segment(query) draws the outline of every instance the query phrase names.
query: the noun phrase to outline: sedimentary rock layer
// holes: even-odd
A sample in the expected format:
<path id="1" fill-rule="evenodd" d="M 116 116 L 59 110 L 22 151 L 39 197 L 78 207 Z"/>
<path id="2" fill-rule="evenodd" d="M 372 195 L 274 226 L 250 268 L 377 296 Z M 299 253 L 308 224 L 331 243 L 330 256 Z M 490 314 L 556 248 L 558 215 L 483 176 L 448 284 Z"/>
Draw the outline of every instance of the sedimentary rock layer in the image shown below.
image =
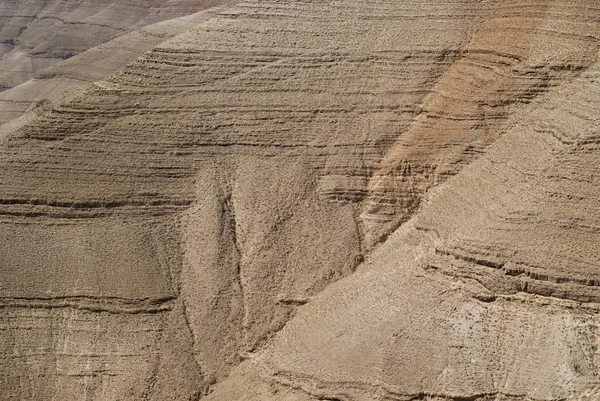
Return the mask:
<path id="1" fill-rule="evenodd" d="M 0 280 L 5 362 L 0 374 L 7 399 L 256 400 L 566 400 L 588 394 L 598 384 L 598 313 L 597 163 L 598 35 L 600 10 L 583 1 L 285 1 L 245 1 L 162 43 L 118 73 L 73 95 L 28 122 L 0 130 Z"/>
<path id="2" fill-rule="evenodd" d="M 195 27 L 214 16 L 220 8 L 212 7 L 207 10 L 201 11 L 193 14 L 158 22 L 125 34 L 67 59 L 35 72 L 32 79 L 4 91 L 0 92 L 0 125 L 12 122 L 11 126 L 0 127 L 0 130 L 14 129 L 14 125 L 23 124 L 35 117 L 38 113 L 49 110 L 53 103 L 61 102 L 64 97 L 76 91 L 85 89 L 91 82 L 99 81 L 124 68 L 138 57 L 162 42 Z M 33 111 L 27 117 L 23 117 L 17 122 L 13 121 L 28 111 Z"/>
<path id="3" fill-rule="evenodd" d="M 354 275 L 335 284 L 315 297 L 286 328 L 256 364 L 274 381 L 298 387 L 321 399 L 370 399 L 579 400 L 595 400 L 598 395 L 599 286 L 598 214 L 593 205 L 598 197 L 596 127 L 599 71 L 596 64 L 570 84 L 563 84 L 514 116 L 519 121 L 479 159 L 433 192 L 423 209 L 384 243 Z"/>
<path id="4" fill-rule="evenodd" d="M 96 0 L 52 0 L 48 1 L 22 0 L 7 0 L 0 3 L 0 91 L 13 87 L 32 78 L 36 72 L 124 34 L 141 28 L 146 25 L 190 14 L 224 2 L 217 0 L 204 0 L 200 1 L 180 0 L 134 1 Z"/>

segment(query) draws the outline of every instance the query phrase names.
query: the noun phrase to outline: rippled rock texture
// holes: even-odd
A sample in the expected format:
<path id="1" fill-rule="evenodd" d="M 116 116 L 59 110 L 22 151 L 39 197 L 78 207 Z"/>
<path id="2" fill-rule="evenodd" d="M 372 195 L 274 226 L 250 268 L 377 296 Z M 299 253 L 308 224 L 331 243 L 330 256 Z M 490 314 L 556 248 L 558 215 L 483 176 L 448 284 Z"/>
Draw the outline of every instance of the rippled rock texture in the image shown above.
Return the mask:
<path id="1" fill-rule="evenodd" d="M 146 42 L 152 49 L 118 72 L 70 92 L 0 128 L 0 387 L 6 400 L 248 400 L 592 401 L 600 398 L 600 210 L 599 61 L 600 9 L 590 1 L 512 0 L 394 1 L 282 1 L 245 1 L 197 16 L 180 33 L 173 22 L 164 42 Z"/>

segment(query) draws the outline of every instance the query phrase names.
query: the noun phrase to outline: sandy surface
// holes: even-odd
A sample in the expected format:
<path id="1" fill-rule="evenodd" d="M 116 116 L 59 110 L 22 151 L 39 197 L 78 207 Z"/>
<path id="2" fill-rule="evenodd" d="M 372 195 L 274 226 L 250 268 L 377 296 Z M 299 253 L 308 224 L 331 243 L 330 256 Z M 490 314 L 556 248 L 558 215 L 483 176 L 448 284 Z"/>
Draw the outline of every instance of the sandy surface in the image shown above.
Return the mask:
<path id="1" fill-rule="evenodd" d="M 117 400 L 306 401 L 310 400 L 597 401 L 599 392 L 600 192 L 598 129 L 600 10 L 587 1 L 454 0 L 450 1 L 261 1 L 244 1 L 197 13 L 178 1 L 177 14 L 158 24 L 132 25 L 128 33 L 40 71 L 35 78 L 0 94 L 0 249 L 0 400 Z M 151 18 L 132 5 L 137 22 Z"/>

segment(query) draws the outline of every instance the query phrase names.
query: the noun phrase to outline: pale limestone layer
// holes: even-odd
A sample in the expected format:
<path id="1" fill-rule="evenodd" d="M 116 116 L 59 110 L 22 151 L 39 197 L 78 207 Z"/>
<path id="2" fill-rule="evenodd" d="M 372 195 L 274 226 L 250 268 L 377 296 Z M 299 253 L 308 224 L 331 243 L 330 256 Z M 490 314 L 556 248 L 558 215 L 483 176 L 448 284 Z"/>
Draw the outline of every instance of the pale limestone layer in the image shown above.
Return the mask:
<path id="1" fill-rule="evenodd" d="M 223 3 L 218 0 L 193 1 L 189 0 L 164 0 L 146 1 L 136 0 L 123 2 L 112 0 L 52 0 L 46 1 L 24 0 L 5 0 L 0 5 L 0 91 L 11 88 L 31 79 L 37 72 L 89 49 L 150 24 L 183 16 Z"/>
<path id="2" fill-rule="evenodd" d="M 67 96 L 75 92 L 85 90 L 91 82 L 99 81 L 124 68 L 136 59 L 162 42 L 195 27 L 213 17 L 222 8 L 218 7 L 214 7 L 193 14 L 158 22 L 119 36 L 114 39 L 99 45 L 67 59 L 35 72 L 31 79 L 4 91 L 0 92 L 0 125 L 12 123 L 3 127 L 0 130 L 14 129 L 15 125 L 26 123 L 30 116 L 21 116 L 26 112 L 31 111 L 34 116 L 41 111 L 48 110 L 52 104 L 61 102 Z M 234 3 L 222 1 L 220 3 Z M 217 2 L 207 2 L 212 4 Z"/>

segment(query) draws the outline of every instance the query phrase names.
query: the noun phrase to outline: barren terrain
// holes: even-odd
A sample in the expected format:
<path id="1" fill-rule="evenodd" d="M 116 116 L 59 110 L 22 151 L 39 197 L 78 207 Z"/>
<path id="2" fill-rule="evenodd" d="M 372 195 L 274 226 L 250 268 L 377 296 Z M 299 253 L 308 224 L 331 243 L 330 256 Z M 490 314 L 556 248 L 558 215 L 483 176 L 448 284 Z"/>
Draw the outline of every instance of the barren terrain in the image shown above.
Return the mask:
<path id="1" fill-rule="evenodd" d="M 0 400 L 371 401 L 596 401 L 600 399 L 600 101 L 600 6 L 586 0 L 316 1 L 268 0 L 200 3 L 188 1 L 106 2 L 4 2 L 0 7 L 0 32 L 7 37 L 0 67 L 0 157 Z M 69 31 L 66 20 L 85 25 L 85 30 Z M 60 27 L 50 17 L 62 10 Z"/>

